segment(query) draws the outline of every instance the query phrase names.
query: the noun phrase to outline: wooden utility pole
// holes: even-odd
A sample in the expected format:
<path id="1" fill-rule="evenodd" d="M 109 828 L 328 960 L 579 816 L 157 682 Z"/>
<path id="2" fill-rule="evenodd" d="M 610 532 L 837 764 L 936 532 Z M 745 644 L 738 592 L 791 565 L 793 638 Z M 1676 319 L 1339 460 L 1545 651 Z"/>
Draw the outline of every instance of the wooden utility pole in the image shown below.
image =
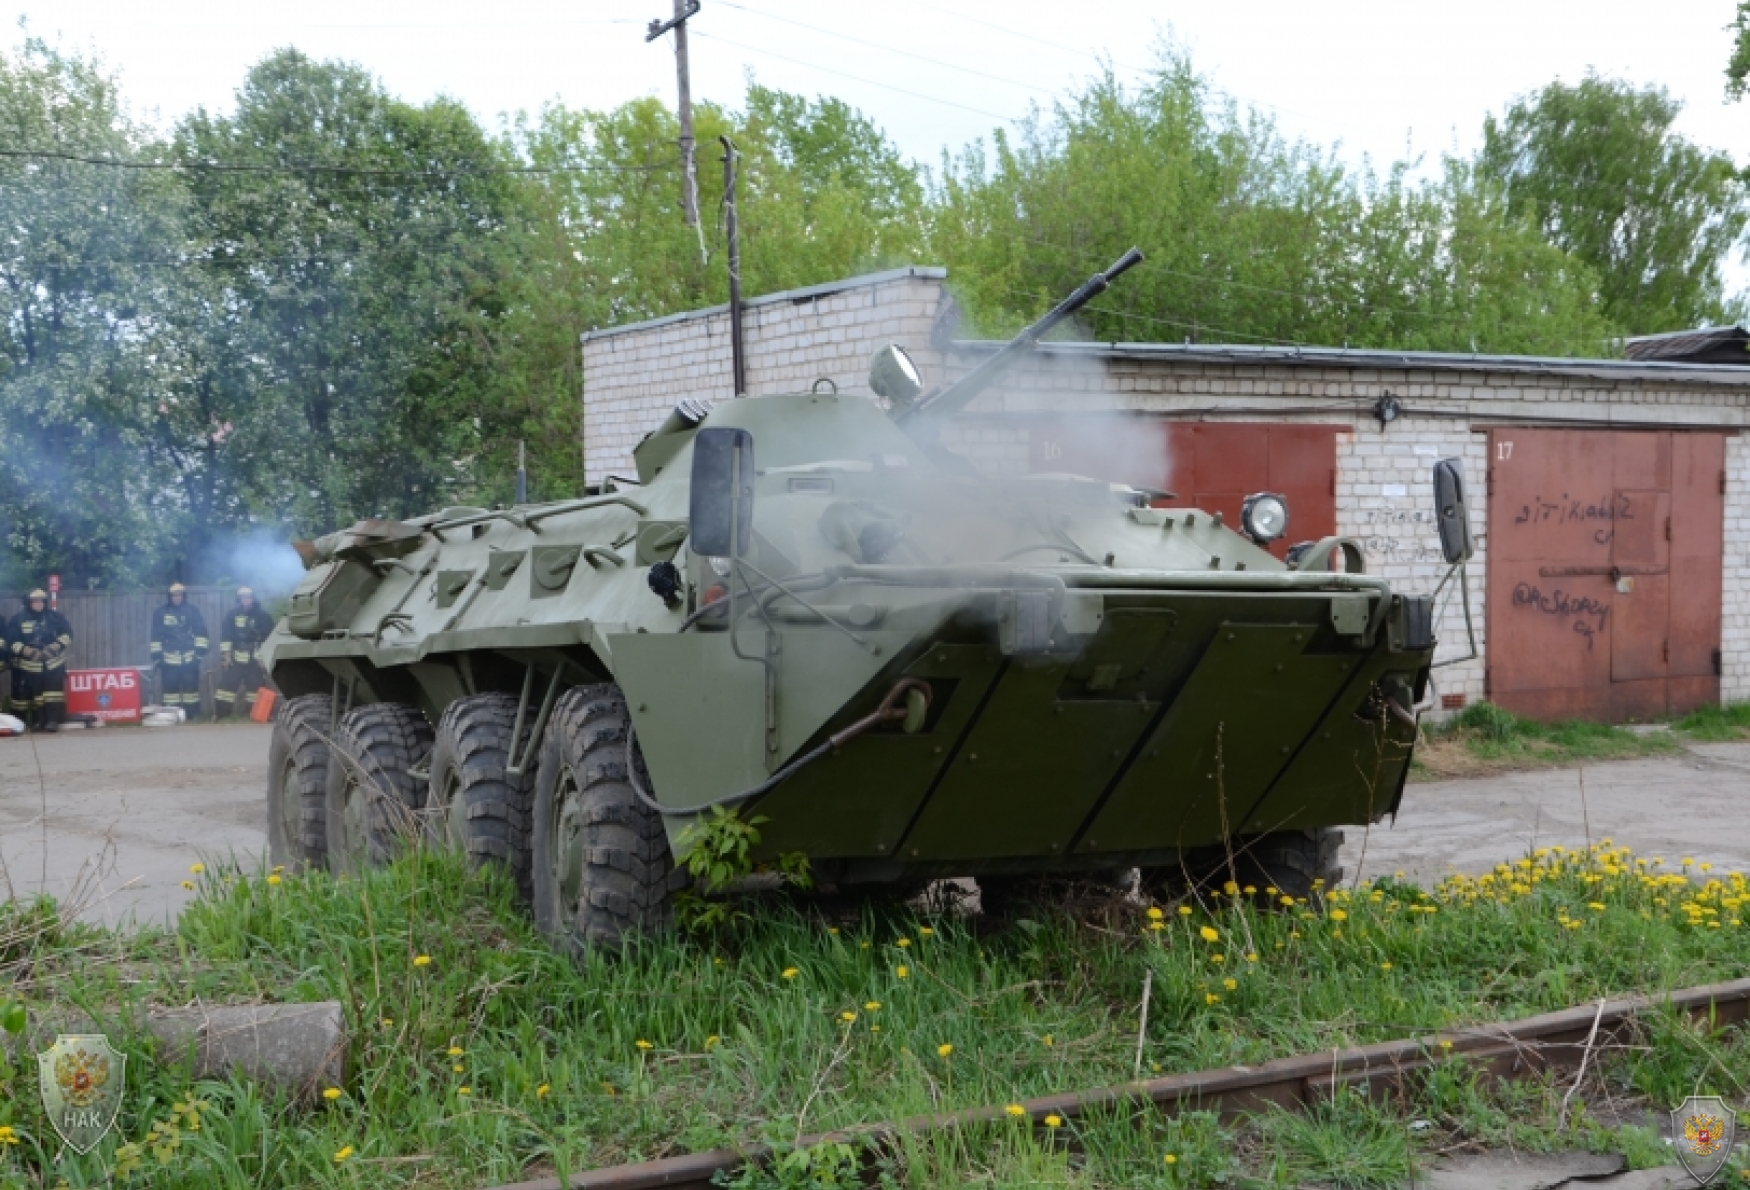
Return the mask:
<path id="1" fill-rule="evenodd" d="M 695 164 L 695 141 L 691 100 L 686 21 L 700 11 L 700 0 L 674 0 L 674 15 L 669 21 L 649 21 L 646 42 L 651 42 L 670 30 L 674 31 L 678 89 L 679 142 L 683 161 L 682 207 L 686 224 L 690 227 L 697 226 L 699 217 L 697 182 Z"/>
<path id="2" fill-rule="evenodd" d="M 746 394 L 746 374 L 742 324 L 740 264 L 737 204 L 737 167 L 739 155 L 733 142 L 726 134 L 719 138 L 724 150 L 724 208 L 728 263 L 729 298 L 734 396 L 739 397 Z"/>

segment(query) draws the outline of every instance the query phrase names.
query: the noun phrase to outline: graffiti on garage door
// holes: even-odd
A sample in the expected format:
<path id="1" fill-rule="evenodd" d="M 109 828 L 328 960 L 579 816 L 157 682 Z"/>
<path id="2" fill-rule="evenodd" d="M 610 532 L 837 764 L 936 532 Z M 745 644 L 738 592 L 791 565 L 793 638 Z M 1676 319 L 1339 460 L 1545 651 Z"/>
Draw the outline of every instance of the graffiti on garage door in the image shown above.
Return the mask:
<path id="1" fill-rule="evenodd" d="M 1488 502 L 1488 690 L 1490 698 L 1517 712 L 1547 720 L 1577 717 L 1624 722 L 1681 713 L 1718 699 L 1722 558 L 1724 440 L 1718 432 L 1491 430 Z"/>

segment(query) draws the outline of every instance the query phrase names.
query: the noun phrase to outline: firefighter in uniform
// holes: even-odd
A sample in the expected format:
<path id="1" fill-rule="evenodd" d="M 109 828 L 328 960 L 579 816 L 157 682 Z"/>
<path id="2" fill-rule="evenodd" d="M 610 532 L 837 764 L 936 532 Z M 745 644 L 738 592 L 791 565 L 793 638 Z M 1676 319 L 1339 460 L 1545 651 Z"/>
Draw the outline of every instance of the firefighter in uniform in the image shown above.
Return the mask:
<path id="1" fill-rule="evenodd" d="M 220 648 L 224 669 L 216 695 L 215 719 L 224 719 L 232 713 L 238 696 L 242 697 L 245 715 L 253 710 L 264 676 L 258 661 L 259 650 L 275 626 L 273 619 L 255 603 L 250 587 L 240 587 L 237 592 L 238 603 L 227 613 L 222 627 Z"/>
<path id="2" fill-rule="evenodd" d="M 72 640 L 71 626 L 62 614 L 48 607 L 46 591 L 37 588 L 29 593 L 24 608 L 7 624 L 6 641 L 13 671 L 12 702 L 33 730 L 57 732 L 65 714 L 65 669 Z"/>
<path id="3" fill-rule="evenodd" d="M 187 602 L 186 589 L 182 583 L 173 583 L 168 590 L 168 602 L 153 613 L 150 643 L 152 661 L 159 671 L 162 700 L 167 706 L 182 708 L 189 719 L 198 714 L 200 703 L 200 670 L 211 646 L 204 619 L 199 610 Z"/>

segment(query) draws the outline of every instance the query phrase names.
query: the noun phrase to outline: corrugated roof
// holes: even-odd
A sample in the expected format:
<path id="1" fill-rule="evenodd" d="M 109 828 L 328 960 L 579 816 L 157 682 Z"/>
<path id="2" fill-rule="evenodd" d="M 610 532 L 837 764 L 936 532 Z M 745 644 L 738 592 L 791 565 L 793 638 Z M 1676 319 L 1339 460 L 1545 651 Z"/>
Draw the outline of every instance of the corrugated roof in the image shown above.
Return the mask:
<path id="1" fill-rule="evenodd" d="M 1738 325 L 1685 330 L 1660 334 L 1633 337 L 1626 340 L 1625 351 L 1630 360 L 1658 360 L 1721 364 L 1729 366 L 1750 366 L 1750 333 Z"/>

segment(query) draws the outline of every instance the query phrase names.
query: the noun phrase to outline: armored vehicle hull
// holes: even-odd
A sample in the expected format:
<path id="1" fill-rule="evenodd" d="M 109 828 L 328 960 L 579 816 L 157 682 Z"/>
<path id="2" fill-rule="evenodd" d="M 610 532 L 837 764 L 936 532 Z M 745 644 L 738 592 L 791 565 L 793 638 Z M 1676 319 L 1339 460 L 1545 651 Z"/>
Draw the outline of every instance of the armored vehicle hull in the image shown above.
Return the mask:
<path id="1" fill-rule="evenodd" d="M 801 851 L 832 884 L 907 887 L 936 876 L 978 875 L 995 884 L 1036 875 L 1141 868 L 1147 878 L 1192 871 L 1209 853 L 1286 856 L 1289 869 L 1264 873 L 1285 888 L 1328 876 L 1333 828 L 1375 821 L 1398 805 L 1433 652 L 1430 603 L 1359 572 L 1360 550 L 1337 538 L 1313 545 L 1292 569 L 1217 517 L 1147 492 L 1071 476 L 981 478 L 940 449 L 917 400 L 893 413 L 867 397 L 817 392 L 682 406 L 637 449 L 640 486 L 566 502 L 501 510 L 453 509 L 407 522 L 364 522 L 308 548 L 309 571 L 265 653 L 286 702 L 278 725 L 268 801 L 278 859 L 344 867 L 381 860 L 397 841 L 423 836 L 511 870 L 551 934 L 594 945 L 664 921 L 687 827 L 712 805 L 763 815 L 763 855 Z"/>

